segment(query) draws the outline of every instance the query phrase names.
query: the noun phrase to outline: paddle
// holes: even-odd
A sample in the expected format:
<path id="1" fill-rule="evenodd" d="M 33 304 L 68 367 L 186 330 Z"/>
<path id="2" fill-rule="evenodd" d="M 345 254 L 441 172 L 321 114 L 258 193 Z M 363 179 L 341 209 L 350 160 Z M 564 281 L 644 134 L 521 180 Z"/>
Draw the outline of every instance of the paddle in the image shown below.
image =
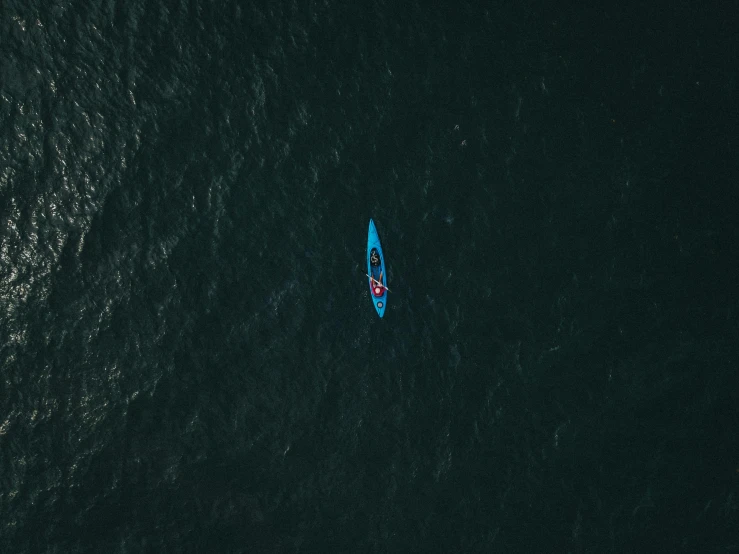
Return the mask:
<path id="1" fill-rule="evenodd" d="M 389 288 L 388 288 L 384 285 L 378 281 L 368 274 L 364 274 L 369 278 L 375 283 L 389 292 L 391 292 Z"/>

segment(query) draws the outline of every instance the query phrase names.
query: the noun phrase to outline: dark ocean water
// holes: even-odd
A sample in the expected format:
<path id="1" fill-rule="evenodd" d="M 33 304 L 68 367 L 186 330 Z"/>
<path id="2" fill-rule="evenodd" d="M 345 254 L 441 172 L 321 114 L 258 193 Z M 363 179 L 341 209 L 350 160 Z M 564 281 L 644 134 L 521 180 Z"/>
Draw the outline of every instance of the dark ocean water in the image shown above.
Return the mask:
<path id="1" fill-rule="evenodd" d="M 532 1 L 517 3 L 270 2 L 4 1 L 0 12 L 0 553 L 257 552 L 739 552 L 739 252 L 739 110 L 736 105 L 739 50 L 730 2 L 722 12 L 685 3 L 560 7 Z M 374 313 L 364 272 L 367 224 L 373 217 L 383 242 L 391 291 L 384 320 Z"/>

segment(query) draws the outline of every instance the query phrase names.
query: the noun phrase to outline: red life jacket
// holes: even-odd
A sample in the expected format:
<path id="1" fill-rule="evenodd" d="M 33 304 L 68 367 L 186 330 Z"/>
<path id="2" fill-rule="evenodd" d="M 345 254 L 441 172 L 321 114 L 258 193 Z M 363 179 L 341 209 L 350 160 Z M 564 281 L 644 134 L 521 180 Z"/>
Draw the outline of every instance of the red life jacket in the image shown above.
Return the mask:
<path id="1" fill-rule="evenodd" d="M 382 297 L 384 294 L 384 286 L 380 285 L 374 280 L 372 282 L 372 292 L 375 297 Z"/>

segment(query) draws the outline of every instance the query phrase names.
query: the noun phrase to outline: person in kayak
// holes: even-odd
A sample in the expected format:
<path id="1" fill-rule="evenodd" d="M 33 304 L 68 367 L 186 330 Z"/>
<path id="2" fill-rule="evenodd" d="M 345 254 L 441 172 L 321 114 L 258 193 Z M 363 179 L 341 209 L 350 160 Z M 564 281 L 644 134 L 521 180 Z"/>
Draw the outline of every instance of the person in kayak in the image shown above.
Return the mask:
<path id="1" fill-rule="evenodd" d="M 373 291 L 376 296 L 382 296 L 383 294 L 384 285 L 382 281 L 383 277 L 382 271 L 381 270 L 378 279 L 372 278 Z"/>
<path id="2" fill-rule="evenodd" d="M 373 293 L 378 297 L 384 295 L 384 285 L 382 282 L 383 274 L 381 270 L 378 279 L 372 279 L 373 283 Z"/>
<path id="3" fill-rule="evenodd" d="M 373 276 L 372 281 L 372 289 L 375 296 L 382 296 L 383 292 L 384 286 L 382 282 L 383 278 L 383 273 L 380 269 L 379 278 L 375 279 Z M 373 248 L 370 255 L 370 265 L 373 267 L 380 267 L 381 263 L 379 255 L 376 249 Z"/>

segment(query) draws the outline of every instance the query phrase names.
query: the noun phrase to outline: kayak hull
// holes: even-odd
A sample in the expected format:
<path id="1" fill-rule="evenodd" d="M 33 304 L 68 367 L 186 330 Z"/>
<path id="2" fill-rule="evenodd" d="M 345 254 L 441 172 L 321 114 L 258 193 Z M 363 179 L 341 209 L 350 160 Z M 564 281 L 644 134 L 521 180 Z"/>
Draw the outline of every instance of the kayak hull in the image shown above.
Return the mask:
<path id="1" fill-rule="evenodd" d="M 381 269 L 383 278 L 383 284 L 387 286 L 387 273 L 385 267 L 384 257 L 378 234 L 376 228 L 372 219 L 370 219 L 369 225 L 367 245 L 367 274 L 378 280 Z M 379 317 L 382 318 L 386 309 L 387 293 L 386 289 L 383 290 L 383 296 L 374 296 L 372 282 L 368 277 L 368 282 L 370 289 L 370 295 Z M 380 264 L 379 268 L 370 266 L 370 254 L 373 248 L 377 249 L 380 259 Z"/>

